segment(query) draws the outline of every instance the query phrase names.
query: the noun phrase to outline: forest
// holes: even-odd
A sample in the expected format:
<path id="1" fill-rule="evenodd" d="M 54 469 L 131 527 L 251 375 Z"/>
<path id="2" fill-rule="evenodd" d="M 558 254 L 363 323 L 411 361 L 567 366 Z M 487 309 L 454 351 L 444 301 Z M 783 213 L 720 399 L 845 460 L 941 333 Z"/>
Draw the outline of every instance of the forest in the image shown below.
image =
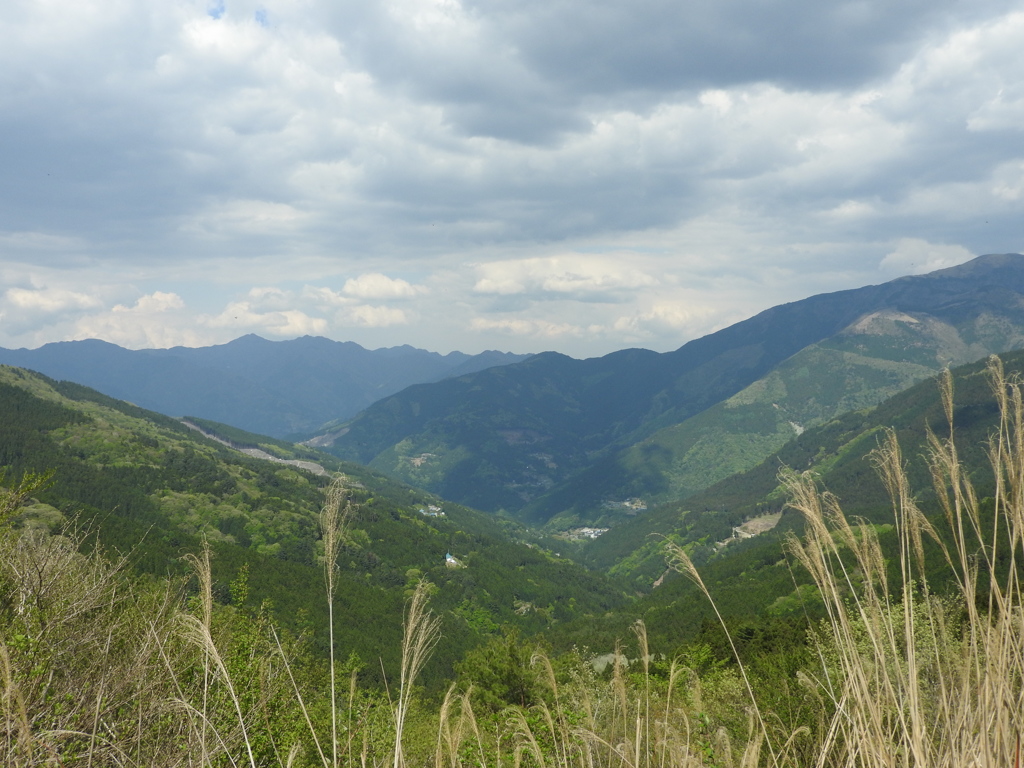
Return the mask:
<path id="1" fill-rule="evenodd" d="M 1024 520 L 1024 398 L 1019 380 L 995 357 L 985 369 L 943 375 L 932 399 L 915 403 L 930 414 L 919 445 L 898 429 L 875 429 L 865 456 L 883 493 L 888 517 L 878 511 L 877 498 L 849 508 L 813 472 L 785 470 L 774 478 L 787 525 L 715 556 L 697 539 L 666 535 L 656 544 L 674 577 L 644 597 L 629 597 L 613 581 L 548 551 L 540 540 L 509 543 L 516 529 L 446 503 L 444 518 L 426 518 L 417 508 L 433 500 L 374 476 L 333 468 L 330 480 L 244 457 L 179 425 L 13 369 L 4 369 L 0 510 L 0 666 L 4 761 L 8 765 L 493 766 L 658 768 L 692 766 L 1012 765 L 1018 756 L 1024 664 L 1019 566 Z M 454 548 L 466 568 L 450 568 L 422 551 Z M 973 405 L 982 386 L 991 405 Z"/>

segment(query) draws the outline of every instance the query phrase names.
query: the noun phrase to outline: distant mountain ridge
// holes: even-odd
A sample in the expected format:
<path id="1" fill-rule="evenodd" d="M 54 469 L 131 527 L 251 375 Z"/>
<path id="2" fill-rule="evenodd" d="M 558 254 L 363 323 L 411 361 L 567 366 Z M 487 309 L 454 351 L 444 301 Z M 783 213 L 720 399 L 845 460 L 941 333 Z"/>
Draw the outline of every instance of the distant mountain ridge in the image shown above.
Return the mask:
<path id="1" fill-rule="evenodd" d="M 0 349 L 0 363 L 32 369 L 56 379 L 65 379 L 91 387 L 111 396 L 172 416 L 192 415 L 223 422 L 256 433 L 280 437 L 314 431 L 332 420 L 348 418 L 377 400 L 412 385 L 524 360 L 527 356 L 488 350 L 476 355 L 454 352 L 444 355 L 407 346 L 368 350 L 357 344 L 307 336 L 287 341 L 272 341 L 250 334 L 225 344 L 206 347 L 129 350 L 99 339 L 52 343 L 36 349 Z"/>
<path id="2" fill-rule="evenodd" d="M 874 313 L 906 318 L 900 332 L 917 324 L 936 333 L 912 334 L 889 350 L 832 349 L 819 353 L 837 361 L 859 355 L 866 370 L 913 366 L 890 371 L 892 382 L 878 381 L 875 392 L 857 408 L 874 403 L 946 365 L 1013 348 L 1024 342 L 1024 257 L 1014 253 L 980 257 L 963 265 L 918 276 L 903 277 L 884 284 L 820 295 L 776 307 L 665 354 L 635 349 L 580 361 L 554 353 L 544 353 L 521 363 L 410 388 L 382 400 L 322 438 L 320 446 L 333 439 L 332 452 L 477 508 L 514 513 L 533 523 L 543 523 L 576 506 L 581 492 L 595 488 L 611 493 L 629 493 L 628 484 L 608 481 L 622 478 L 619 454 L 663 430 L 682 424 L 758 382 L 796 354 L 839 336 Z M 746 460 L 755 463 L 779 446 L 769 441 Z M 855 402 L 862 388 L 859 383 L 848 392 L 829 395 Z M 587 499 L 590 515 L 601 502 L 601 492 Z M 821 419 L 835 412 L 836 403 L 823 405 Z"/>

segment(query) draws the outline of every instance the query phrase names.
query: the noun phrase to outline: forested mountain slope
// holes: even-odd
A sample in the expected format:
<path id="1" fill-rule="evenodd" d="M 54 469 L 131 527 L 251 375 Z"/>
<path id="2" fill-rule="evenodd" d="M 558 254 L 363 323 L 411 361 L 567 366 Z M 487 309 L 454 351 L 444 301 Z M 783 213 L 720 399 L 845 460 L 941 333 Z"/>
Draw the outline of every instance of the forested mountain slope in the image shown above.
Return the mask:
<path id="1" fill-rule="evenodd" d="M 583 558 L 592 565 L 619 575 L 637 589 L 648 589 L 666 571 L 659 543 L 665 536 L 686 545 L 700 563 L 745 556 L 745 550 L 763 546 L 796 523 L 796 517 L 784 511 L 787 498 L 778 479 L 781 468 L 814 472 L 822 486 L 837 496 L 847 515 L 883 525 L 892 521 L 892 503 L 873 465 L 872 454 L 888 429 L 893 429 L 902 447 L 908 476 L 917 498 L 927 512 L 936 513 L 931 476 L 927 468 L 927 431 L 949 435 L 936 378 L 924 381 L 872 408 L 849 412 L 793 439 L 754 468 L 732 476 L 683 501 L 660 506 L 617 527 L 587 545 Z M 985 361 L 954 369 L 956 439 L 960 454 L 982 496 L 992 492 L 993 478 L 987 455 L 988 442 L 997 426 L 998 412 Z M 783 512 L 778 527 L 751 539 L 737 537 L 734 529 L 753 519 L 766 519 Z M 1024 351 L 1000 355 L 1008 376 L 1024 376 Z"/>
<path id="2" fill-rule="evenodd" d="M 182 555 L 198 552 L 204 539 L 214 548 L 215 591 L 221 600 L 231 601 L 228 585 L 248 566 L 249 603 L 272 600 L 274 614 L 288 627 L 311 630 L 315 644 L 326 644 L 326 619 L 318 515 L 328 477 L 241 454 L 169 418 L 104 396 L 88 388 L 0 365 L 0 465 L 10 482 L 29 472 L 54 472 L 53 482 L 27 511 L 28 520 L 52 527 L 70 522 L 91 532 L 91 539 L 112 550 L 126 552 L 138 570 L 159 575 L 183 572 Z M 320 453 L 226 427 L 220 430 L 231 441 L 257 446 L 281 458 L 318 462 L 332 473 L 345 472 L 354 508 L 343 544 L 337 592 L 336 635 L 345 654 L 352 651 L 371 663 L 381 654 L 391 669 L 400 645 L 401 618 L 408 588 L 424 576 L 437 586 L 432 603 L 444 616 L 445 645 L 434 660 L 439 675 L 471 647 L 509 623 L 530 634 L 582 614 L 598 614 L 622 605 L 625 597 L 602 577 L 545 550 L 542 542 L 517 527 L 396 483 L 373 472 Z M 446 564 L 447 553 L 459 562 Z"/>
<path id="3" fill-rule="evenodd" d="M 604 569 L 642 597 L 619 612 L 553 628 L 548 636 L 556 647 L 568 649 L 576 645 L 604 648 L 627 634 L 632 621 L 644 619 L 652 645 L 671 655 L 673 647 L 690 654 L 694 643 L 710 643 L 724 659 L 733 655 L 710 602 L 693 581 L 669 568 L 665 540 L 679 544 L 689 553 L 744 658 L 805 642 L 807 623 L 824 619 L 823 606 L 808 574 L 785 548 L 788 535 L 803 535 L 803 517 L 786 506 L 791 498 L 779 477 L 782 469 L 811 473 L 818 486 L 835 496 L 849 522 L 870 525 L 884 550 L 892 600 L 899 600 L 898 545 L 893 502 L 878 471 L 878 450 L 891 430 L 900 444 L 903 462 L 913 497 L 948 548 L 952 532 L 935 494 L 929 462 L 929 430 L 943 439 L 950 436 L 937 378 L 920 383 L 873 408 L 851 412 L 800 435 L 753 469 L 730 477 L 681 503 L 665 505 L 620 525 L 585 546 L 581 557 L 594 567 Z M 980 501 L 982 531 L 992 524 L 995 479 L 988 451 L 999 427 L 999 412 L 987 360 L 953 369 L 954 433 L 959 457 Z M 931 592 L 940 595 L 954 589 L 953 573 L 934 540 L 924 534 L 922 541 Z M 1024 351 L 999 355 L 1008 381 L 1024 379 Z"/>
<path id="4" fill-rule="evenodd" d="M 834 336 L 807 347 L 743 390 L 686 421 L 662 429 L 641 441 L 601 459 L 527 507 L 523 514 L 532 519 L 549 519 L 548 528 L 563 529 L 582 523 L 614 526 L 633 512 L 620 501 L 631 498 L 641 500 L 646 508 L 684 499 L 735 473 L 751 468 L 798 434 L 850 411 L 873 406 L 918 382 L 933 376 L 943 367 L 961 365 L 1024 346 L 1024 323 L 1018 306 L 973 308 L 945 321 L 933 315 L 885 310 L 868 314 Z"/>
<path id="5" fill-rule="evenodd" d="M 381 401 L 321 438 L 336 455 L 365 463 L 421 487 L 485 510 L 514 512 L 540 524 L 561 513 L 593 513 L 610 494 L 630 493 L 633 470 L 642 477 L 639 488 L 658 493 L 673 481 L 663 472 L 648 473 L 658 458 L 622 452 L 666 428 L 681 424 L 763 379 L 794 355 L 816 344 L 835 361 L 854 355 L 872 358 L 874 401 L 940 366 L 1018 345 L 1024 325 L 1024 256 L 1009 254 L 981 257 L 958 267 L 873 286 L 817 296 L 783 305 L 664 354 L 629 349 L 596 359 L 576 360 L 550 352 L 523 362 L 429 385 L 417 385 Z M 891 318 L 904 316 L 934 331 L 931 346 L 915 347 L 928 333 L 904 347 L 903 370 L 885 371 L 892 350 L 843 349 L 840 334 L 877 312 Z M 856 405 L 863 381 L 838 394 L 813 418 L 830 418 L 843 403 Z M 679 480 L 679 492 L 691 492 L 712 478 Z M 778 437 L 766 441 L 761 454 L 743 458 L 751 463 L 770 451 Z M 654 454 L 674 438 L 665 432 L 656 439 Z M 677 458 L 676 448 L 669 448 L 669 465 Z M 777 418 L 765 431 L 779 432 Z M 956 338 L 944 339 L 945 329 L 952 329 Z M 825 369 L 821 374 L 834 377 L 837 371 Z"/>

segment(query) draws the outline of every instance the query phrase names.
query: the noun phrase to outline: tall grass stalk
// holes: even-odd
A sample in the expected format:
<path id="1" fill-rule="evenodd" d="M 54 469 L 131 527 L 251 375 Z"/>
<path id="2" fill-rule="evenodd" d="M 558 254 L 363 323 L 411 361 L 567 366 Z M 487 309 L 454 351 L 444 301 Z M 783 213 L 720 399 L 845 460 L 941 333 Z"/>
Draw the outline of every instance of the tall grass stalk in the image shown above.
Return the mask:
<path id="1" fill-rule="evenodd" d="M 904 460 L 894 431 L 887 431 L 872 459 L 893 503 L 896 555 L 888 561 L 875 526 L 847 521 L 837 497 L 819 489 L 810 473 L 785 472 L 780 476 L 789 496 L 789 507 L 799 512 L 806 523 L 803 537 L 789 536 L 786 549 L 811 577 L 828 617 L 815 636 L 820 668 L 800 675 L 822 702 L 825 716 L 817 728 L 814 765 L 835 767 L 876 766 L 942 768 L 960 766 L 1019 766 L 1019 740 L 1024 724 L 1024 607 L 1019 570 L 1024 544 L 1024 397 L 1020 380 L 1007 378 L 997 357 L 991 360 L 988 373 L 1001 417 L 987 451 L 993 472 L 994 496 L 982 501 L 959 457 L 955 439 L 952 377 L 947 371 L 938 380 L 948 431 L 943 438 L 929 430 L 927 457 L 934 489 L 946 523 L 943 533 L 922 513 L 908 481 Z M 744 752 L 742 763 L 798 764 L 789 748 L 798 734 L 774 743 L 737 650 L 732 644 L 758 725 Z M 933 594 L 928 577 L 928 549 L 932 549 L 953 575 L 954 595 Z M 676 568 L 690 577 L 715 607 L 714 602 L 697 569 L 679 546 L 665 544 Z M 763 740 L 764 755 L 756 756 Z"/>
<path id="2" fill-rule="evenodd" d="M 206 634 L 210 633 L 212 625 L 213 604 L 212 589 L 212 571 L 210 565 L 210 553 L 208 544 L 205 540 L 201 556 L 190 553 L 186 555 L 184 559 L 198 579 L 199 585 L 198 593 L 201 610 L 200 622 L 205 629 Z M 200 706 L 200 752 L 204 755 L 208 754 L 207 740 L 209 735 L 209 694 L 211 683 L 211 660 L 205 649 L 202 655 L 203 665 L 203 678 L 201 690 L 202 699 Z"/>
<path id="3" fill-rule="evenodd" d="M 353 508 L 349 499 L 348 481 L 346 475 L 339 475 L 332 482 L 326 491 L 326 500 L 321 512 L 320 519 L 321 530 L 324 547 L 324 569 L 328 611 L 330 667 L 331 721 L 332 751 L 331 767 L 337 768 L 339 744 L 338 733 L 336 663 L 336 653 L 334 633 L 334 604 L 337 561 L 345 526 L 351 516 Z"/>
<path id="4" fill-rule="evenodd" d="M 440 638 L 440 619 L 434 616 L 428 607 L 428 599 L 431 586 L 426 580 L 420 580 L 417 584 L 408 605 L 404 626 L 400 680 L 400 686 L 394 714 L 395 728 L 393 762 L 393 768 L 404 768 L 403 738 L 404 729 L 413 695 L 413 686 L 423 667 Z"/>
<path id="5" fill-rule="evenodd" d="M 109 558 L 97 547 L 87 555 L 79 551 L 80 533 L 72 522 L 65 521 L 58 533 L 28 522 L 14 528 L 12 519 L 28 488 L 38 489 L 39 476 L 22 480 L 14 490 L 0 493 L 0 606 L 0 765 L 38 765 L 59 756 L 74 756 L 80 765 L 115 765 L 129 763 L 132 752 L 157 765 L 154 754 L 163 738 L 172 737 L 176 725 L 166 722 L 166 685 L 159 679 L 158 648 L 148 640 L 149 623 L 167 630 L 173 606 L 154 591 L 123 589 L 125 557 Z M 138 728 L 125 729 L 124 712 L 137 713 Z"/>
<path id="6" fill-rule="evenodd" d="M 748 695 L 751 708 L 760 735 L 757 739 L 763 739 L 767 747 L 770 760 L 773 765 L 778 765 L 778 755 L 773 748 L 764 716 L 761 711 L 745 666 L 726 624 L 699 572 L 689 556 L 683 548 L 670 540 L 666 540 L 665 545 L 670 564 L 674 569 L 690 578 L 709 601 L 727 638 Z"/>
<path id="7" fill-rule="evenodd" d="M 4 717 L 2 728 L 6 738 L 4 756 L 6 761 L 14 761 L 18 752 L 31 762 L 33 758 L 33 734 L 24 697 L 17 684 L 8 646 L 0 640 L 0 678 L 3 684 L 3 707 Z M 11 734 L 15 736 L 13 745 L 11 741 Z"/>
<path id="8" fill-rule="evenodd" d="M 307 705 L 294 676 L 292 668 L 275 628 L 271 628 L 275 646 L 291 685 L 295 700 L 301 711 L 303 718 L 322 764 L 326 768 L 331 764 L 325 755 Z"/>
<path id="9" fill-rule="evenodd" d="M 1024 414 L 1020 381 L 1008 380 L 995 357 L 987 370 L 1002 417 L 989 445 L 995 492 L 991 502 L 982 502 L 959 458 L 955 441 L 952 378 L 947 372 L 940 379 L 942 403 L 949 430 L 945 438 L 930 432 L 928 460 L 935 490 L 949 531 L 941 535 L 920 510 L 911 491 L 896 435 L 888 431 L 873 459 L 892 499 L 898 548 L 894 569 L 887 564 L 874 526 L 848 523 L 835 497 L 817 489 L 811 476 L 788 473 L 783 477 L 791 498 L 790 506 L 801 513 L 807 523 L 802 541 L 791 536 L 787 549 L 811 575 L 829 614 L 819 647 L 824 664 L 817 681 L 835 712 L 820 739 L 817 766 L 1014 766 L 1018 739 L 1024 724 L 1024 610 L 1018 568 L 1024 525 Z M 955 577 L 956 593 L 951 600 L 931 593 L 926 566 L 926 540 L 931 540 Z M 889 583 L 889 571 L 895 571 L 897 582 Z"/>
<path id="10" fill-rule="evenodd" d="M 478 768 L 487 768 L 487 757 L 482 735 L 471 702 L 472 686 L 460 694 L 456 683 L 452 683 L 447 690 L 438 713 L 438 736 L 434 759 L 434 768 L 462 768 L 464 757 L 463 751 L 467 741 L 476 751 L 474 763 Z"/>
<path id="11" fill-rule="evenodd" d="M 237 764 L 232 752 L 233 738 L 214 722 L 211 698 L 215 682 L 223 686 L 228 704 L 234 714 L 238 737 L 250 765 L 257 765 L 249 721 L 259 714 L 265 703 L 263 693 L 254 712 L 245 712 L 242 697 L 213 635 L 212 573 L 208 546 L 204 548 L 202 554 L 185 556 L 199 579 L 199 615 L 184 614 L 180 616 L 183 637 L 202 652 L 202 682 L 198 705 L 191 704 L 184 688 L 178 683 L 179 701 L 192 716 L 198 737 L 202 764 L 210 764 L 217 754 L 222 754 L 233 765 Z M 341 474 L 328 487 L 320 518 L 324 547 L 324 575 L 329 617 L 329 680 L 331 750 L 327 756 L 312 714 L 293 671 L 291 663 L 276 629 L 271 625 L 268 630 L 272 653 L 283 672 L 292 693 L 294 705 L 300 713 L 321 764 L 326 768 L 337 768 L 339 761 L 338 707 L 334 629 L 334 601 L 337 560 L 346 524 L 353 513 L 346 477 Z M 298 742 L 292 746 L 284 758 L 278 750 L 278 736 L 267 728 L 267 736 L 277 764 L 293 764 L 299 753 Z M 349 749 L 351 761 L 351 714 L 355 692 L 355 678 L 353 672 L 349 700 Z M 255 664 L 270 664 L 272 658 L 252 659 Z"/>
<path id="12" fill-rule="evenodd" d="M 210 750 L 207 739 L 211 721 L 209 706 L 209 699 L 213 678 L 218 678 L 226 688 L 229 702 L 235 714 L 250 766 L 255 768 L 257 764 L 242 703 L 224 659 L 212 635 L 212 575 L 209 548 L 204 546 L 202 556 L 188 555 L 187 559 L 195 571 L 200 583 L 200 600 L 203 614 L 199 617 L 184 612 L 178 617 L 183 627 L 183 636 L 202 652 L 204 668 L 202 691 L 202 709 L 194 713 L 199 716 L 201 739 L 201 752 L 204 762 L 210 762 Z M 212 729 L 222 748 L 227 748 L 221 735 Z M 182 702 L 187 711 L 194 708 L 187 702 Z"/>

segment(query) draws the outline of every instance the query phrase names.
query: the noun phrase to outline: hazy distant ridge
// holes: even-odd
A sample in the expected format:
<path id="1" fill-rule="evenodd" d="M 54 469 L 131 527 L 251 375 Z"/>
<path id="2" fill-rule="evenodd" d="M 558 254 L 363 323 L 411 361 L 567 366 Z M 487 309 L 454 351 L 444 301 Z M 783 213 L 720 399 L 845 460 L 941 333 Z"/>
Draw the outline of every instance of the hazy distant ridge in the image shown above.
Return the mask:
<path id="1" fill-rule="evenodd" d="M 490 351 L 474 355 L 456 352 L 444 355 L 407 346 L 368 350 L 357 344 L 309 336 L 287 341 L 271 341 L 249 334 L 223 345 L 195 348 L 130 350 L 99 340 L 51 343 L 35 349 L 0 350 L 0 363 L 28 368 L 59 380 L 69 380 L 171 416 L 193 415 L 237 426 L 248 431 L 275 436 L 312 432 L 328 421 L 351 416 L 377 400 L 418 382 L 429 382 L 523 360 L 529 356 Z"/>

